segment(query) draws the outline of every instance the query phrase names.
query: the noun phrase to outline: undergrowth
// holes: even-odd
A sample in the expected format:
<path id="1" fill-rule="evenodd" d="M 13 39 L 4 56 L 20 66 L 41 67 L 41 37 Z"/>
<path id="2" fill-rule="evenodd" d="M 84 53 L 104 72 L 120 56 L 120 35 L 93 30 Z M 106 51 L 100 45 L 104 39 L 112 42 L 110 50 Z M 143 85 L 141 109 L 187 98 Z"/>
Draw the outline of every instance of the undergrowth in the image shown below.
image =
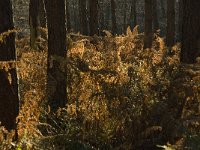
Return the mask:
<path id="1" fill-rule="evenodd" d="M 17 61 L 20 92 L 20 114 L 17 119 L 18 123 L 18 141 L 13 141 L 13 132 L 9 133 L 2 127 L 0 131 L 0 149 L 7 149 L 63 149 L 76 150 L 80 149 L 121 150 L 144 149 L 155 149 L 159 147 L 170 147 L 173 149 L 192 149 L 199 148 L 199 125 L 200 102 L 199 71 L 187 70 L 188 66 L 182 65 L 179 60 L 180 44 L 175 45 L 173 48 L 167 48 L 163 39 L 155 34 L 152 48 L 143 50 L 143 34 L 138 34 L 137 27 L 132 31 L 128 27 L 126 35 L 114 36 L 105 30 L 106 37 L 89 37 L 70 33 L 67 37 L 67 55 L 63 65 L 67 72 L 67 83 L 68 103 L 65 108 L 61 108 L 54 114 L 50 113 L 50 109 L 47 105 L 46 84 L 47 41 L 41 37 L 37 41 L 37 49 L 34 50 L 29 47 L 29 37 L 16 40 L 18 57 Z"/>

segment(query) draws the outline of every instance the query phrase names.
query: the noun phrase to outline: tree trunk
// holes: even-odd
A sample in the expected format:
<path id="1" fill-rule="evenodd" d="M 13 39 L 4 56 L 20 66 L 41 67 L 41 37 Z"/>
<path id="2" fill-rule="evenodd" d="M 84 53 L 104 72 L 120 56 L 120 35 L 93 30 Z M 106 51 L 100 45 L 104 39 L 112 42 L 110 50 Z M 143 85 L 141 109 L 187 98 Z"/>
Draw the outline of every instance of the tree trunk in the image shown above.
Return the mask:
<path id="1" fill-rule="evenodd" d="M 105 29 L 108 30 L 110 30 L 110 26 L 108 25 L 110 25 L 109 20 L 111 19 L 111 15 L 110 10 L 111 6 L 110 5 L 106 5 L 108 6 L 105 6 L 104 19 L 105 17 L 104 21 L 105 19 L 105 23 L 104 26 L 105 24 Z"/>
<path id="2" fill-rule="evenodd" d="M 110 1 L 111 5 L 111 9 L 112 23 L 112 33 L 115 34 L 117 33 L 117 29 L 116 18 L 116 5 L 115 0 L 112 0 Z"/>
<path id="3" fill-rule="evenodd" d="M 138 0 L 132 0 L 131 8 L 130 17 L 130 27 L 133 28 L 137 25 L 137 18 L 136 5 L 136 1 Z"/>
<path id="4" fill-rule="evenodd" d="M 160 0 L 161 5 L 162 17 L 165 18 L 166 18 L 165 3 L 164 5 L 164 1 L 166 0 Z"/>
<path id="5" fill-rule="evenodd" d="M 66 0 L 66 10 L 67 24 L 67 32 L 70 32 L 71 30 L 71 24 L 70 15 L 69 8 L 69 4 L 68 0 Z"/>
<path id="6" fill-rule="evenodd" d="M 15 39 L 15 35 L 14 33 L 10 33 L 4 40 L 0 42 L 0 61 L 5 61 L 3 62 L 9 61 L 13 61 L 8 63 L 10 66 L 9 71 L 7 71 L 2 67 L 4 67 L 1 63 L 0 76 L 0 102 L 1 100 L 0 107 L 0 119 L 1 125 L 5 126 L 7 130 L 15 129 L 16 127 L 16 117 L 18 116 L 19 110 L 19 104 L 18 89 L 18 85 L 16 69 L 16 60 Z M 10 0 L 3 0 L 5 1 L 0 1 L 0 34 L 14 29 L 13 18 L 12 9 L 12 5 Z M 11 81 L 9 81 L 8 76 L 9 73 L 11 76 Z"/>
<path id="7" fill-rule="evenodd" d="M 44 0 L 40 0 L 39 3 L 39 13 L 40 27 L 45 28 L 47 27 L 46 13 L 45 3 Z"/>
<path id="8" fill-rule="evenodd" d="M 35 46 L 36 42 L 35 44 L 37 37 L 38 39 L 39 33 L 38 27 L 40 26 L 39 23 L 39 1 L 41 0 L 30 0 L 29 9 L 29 17 L 30 33 L 30 44 L 31 48 L 36 49 L 36 44 Z"/>
<path id="9" fill-rule="evenodd" d="M 88 28 L 87 15 L 86 4 L 86 0 L 79 0 L 79 12 L 80 24 L 81 28 L 80 26 L 81 32 L 83 35 L 88 35 Z"/>
<path id="10" fill-rule="evenodd" d="M 178 18 L 178 42 L 182 41 L 181 40 L 182 28 L 183 14 L 183 4 L 182 0 L 179 0 L 179 4 L 178 2 L 179 7 Z"/>
<path id="11" fill-rule="evenodd" d="M 166 43 L 168 47 L 172 47 L 174 45 L 175 41 L 175 0 L 167 0 L 167 22 L 166 37 Z"/>
<path id="12" fill-rule="evenodd" d="M 62 64 L 64 60 L 66 57 L 66 41 L 65 14 L 65 1 L 63 0 L 47 0 L 47 16 L 48 36 L 48 59 L 47 80 L 47 86 L 48 102 L 50 106 L 52 111 L 56 111 L 59 107 L 63 107 L 65 106 L 67 102 L 66 83 L 66 73 L 65 69 L 62 68 Z"/>
<path id="13" fill-rule="evenodd" d="M 182 23 L 182 38 L 181 57 L 181 61 L 185 63 L 194 63 L 196 58 L 199 56 L 200 56 L 200 10 L 199 12 L 200 1 L 196 0 L 183 0 L 183 19 L 184 21 Z"/>
<path id="14" fill-rule="evenodd" d="M 153 28 L 155 33 L 159 28 L 159 25 L 157 11 L 157 0 L 153 0 Z"/>
<path id="15" fill-rule="evenodd" d="M 127 27 L 127 0 L 124 0 L 124 11 L 123 9 L 124 13 L 124 19 L 123 24 L 124 26 L 123 27 L 124 33 L 126 33 Z"/>
<path id="16" fill-rule="evenodd" d="M 97 34 L 98 34 L 98 0 L 89 0 L 90 17 L 89 20 L 90 34 L 91 36 Z"/>
<path id="17" fill-rule="evenodd" d="M 149 48 L 153 47 L 152 46 L 153 35 L 152 28 L 153 13 L 152 6 L 152 0 L 145 0 L 145 26 L 144 41 L 144 49 Z"/>

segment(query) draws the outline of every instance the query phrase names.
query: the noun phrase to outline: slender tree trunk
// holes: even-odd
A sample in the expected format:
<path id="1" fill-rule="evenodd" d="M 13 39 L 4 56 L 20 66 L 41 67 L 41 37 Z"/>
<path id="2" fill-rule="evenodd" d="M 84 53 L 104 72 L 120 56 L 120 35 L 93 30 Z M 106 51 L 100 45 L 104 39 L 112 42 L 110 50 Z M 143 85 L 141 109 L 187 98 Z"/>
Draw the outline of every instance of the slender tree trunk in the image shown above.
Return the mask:
<path id="1" fill-rule="evenodd" d="M 105 10 L 104 15 L 105 21 L 104 25 L 105 23 L 105 29 L 107 30 L 111 29 L 110 28 L 109 24 L 110 26 L 109 21 L 111 19 L 111 15 L 110 10 L 111 6 L 110 5 L 106 5 L 108 6 L 105 6 Z"/>
<path id="2" fill-rule="evenodd" d="M 112 0 L 110 1 L 111 5 L 111 9 L 112 23 L 112 30 L 113 34 L 116 34 L 117 33 L 117 29 L 116 16 L 116 5 L 115 0 Z"/>
<path id="3" fill-rule="evenodd" d="M 86 4 L 86 0 L 79 0 L 79 14 L 81 29 L 81 33 L 85 35 L 88 35 L 88 28 L 87 15 Z"/>
<path id="4" fill-rule="evenodd" d="M 47 27 L 46 13 L 45 3 L 44 0 L 40 0 L 39 3 L 39 13 L 40 27 L 45 28 Z"/>
<path id="5" fill-rule="evenodd" d="M 126 33 L 127 25 L 127 0 L 124 0 L 124 19 L 123 23 L 124 27 L 123 26 L 124 33 Z"/>
<path id="6" fill-rule="evenodd" d="M 167 31 L 166 36 L 166 43 L 168 47 L 170 47 L 174 45 L 175 41 L 175 0 L 167 0 L 167 26 L 166 33 Z"/>
<path id="7" fill-rule="evenodd" d="M 66 73 L 65 69 L 62 68 L 62 64 L 64 60 L 66 57 L 66 36 L 65 19 L 65 1 L 63 0 L 47 0 L 47 16 L 48 36 L 48 59 L 47 80 L 47 87 L 48 101 L 50 106 L 52 110 L 53 111 L 57 110 L 59 107 L 63 107 L 65 106 L 67 102 L 66 83 Z"/>
<path id="8" fill-rule="evenodd" d="M 0 63 L 1 67 L 0 72 L 0 102 L 1 100 L 0 107 L 0 119 L 1 125 L 5 126 L 7 130 L 15 129 L 16 127 L 16 117 L 18 116 L 19 110 L 19 104 L 18 89 L 18 85 L 16 69 L 16 60 L 15 39 L 15 34 L 11 33 L 4 39 L 5 40 L 0 42 Z M 4 0 L 0 1 L 0 34 L 14 29 L 13 18 L 12 9 L 12 5 L 10 0 Z M 7 71 L 2 67 L 5 67 L 1 63 L 1 61 L 13 61 L 8 63 L 10 66 L 9 71 Z M 8 74 L 12 75 L 11 76 L 11 83 L 8 78 Z"/>
<path id="9" fill-rule="evenodd" d="M 166 18 L 166 13 L 164 1 L 166 0 L 160 0 L 161 5 L 162 17 L 165 18 Z"/>
<path id="10" fill-rule="evenodd" d="M 183 0 L 183 19 L 184 21 L 182 23 L 182 38 L 181 57 L 181 61 L 185 63 L 194 63 L 196 58 L 199 56 L 200 56 L 200 12 L 199 8 L 200 4 L 200 1 L 196 0 Z"/>
<path id="11" fill-rule="evenodd" d="M 90 17 L 89 21 L 90 33 L 91 36 L 97 34 L 98 34 L 98 0 L 89 0 Z"/>
<path id="12" fill-rule="evenodd" d="M 132 0 L 131 3 L 132 1 L 131 7 L 130 20 L 130 27 L 133 28 L 137 25 L 137 18 L 136 5 L 136 1 L 138 0 Z"/>
<path id="13" fill-rule="evenodd" d="M 159 25 L 157 11 L 157 0 L 153 0 L 153 28 L 155 33 L 159 28 Z"/>
<path id="14" fill-rule="evenodd" d="M 183 14 L 183 1 L 181 0 L 179 0 L 179 8 L 178 21 L 178 41 L 180 42 L 181 41 L 182 33 L 182 28 Z"/>
<path id="15" fill-rule="evenodd" d="M 71 30 L 71 24 L 70 15 L 69 8 L 69 4 L 68 0 L 66 0 L 66 10 L 67 24 L 67 32 L 70 32 Z"/>
<path id="16" fill-rule="evenodd" d="M 153 14 L 152 5 L 152 3 L 153 5 L 152 0 L 145 0 L 145 26 L 144 41 L 144 49 L 149 48 L 153 47 L 152 46 L 153 35 L 152 26 Z"/>
<path id="17" fill-rule="evenodd" d="M 41 0 L 30 0 L 29 9 L 29 17 L 30 33 L 30 44 L 31 48 L 36 49 L 36 44 L 35 46 L 36 42 L 35 44 L 37 37 L 38 39 L 39 33 L 38 27 L 40 26 L 39 23 L 39 1 Z"/>

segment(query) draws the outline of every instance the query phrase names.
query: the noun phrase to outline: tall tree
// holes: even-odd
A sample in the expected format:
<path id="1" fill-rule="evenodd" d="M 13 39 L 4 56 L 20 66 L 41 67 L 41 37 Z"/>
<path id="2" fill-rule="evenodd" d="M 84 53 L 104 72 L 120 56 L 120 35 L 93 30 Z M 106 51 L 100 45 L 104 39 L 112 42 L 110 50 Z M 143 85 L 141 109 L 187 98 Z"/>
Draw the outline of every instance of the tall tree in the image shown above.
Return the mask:
<path id="1" fill-rule="evenodd" d="M 60 107 L 64 107 L 67 102 L 66 83 L 66 74 L 65 70 L 61 67 L 66 55 L 66 32 L 65 21 L 66 23 L 65 14 L 65 0 L 47 0 L 47 16 L 48 36 L 48 58 L 47 79 L 47 87 L 48 101 L 50 106 L 52 110 L 53 111 L 57 110 Z"/>
<path id="2" fill-rule="evenodd" d="M 160 0 L 160 3 L 162 15 L 163 18 L 166 18 L 166 13 L 165 6 L 165 2 L 164 1 L 166 0 Z"/>
<path id="3" fill-rule="evenodd" d="M 39 23 L 39 6 L 40 0 L 30 0 L 29 7 L 29 17 L 30 33 L 30 44 L 31 48 L 34 48 L 35 50 L 36 46 L 35 44 L 37 37 L 38 39 L 39 33 L 38 27 L 40 26 Z"/>
<path id="4" fill-rule="evenodd" d="M 168 47 L 170 47 L 174 45 L 175 41 L 175 0 L 167 0 L 167 26 L 166 33 L 167 31 L 166 36 L 166 43 Z"/>
<path id="5" fill-rule="evenodd" d="M 81 28 L 80 26 L 81 32 L 82 34 L 87 35 L 88 33 L 88 26 L 87 17 L 86 2 L 88 1 L 84 0 L 79 0 L 79 10 L 80 24 Z"/>
<path id="6" fill-rule="evenodd" d="M 123 27 L 124 34 L 126 32 L 127 28 L 127 0 L 124 0 L 124 11 L 123 9 L 124 14 Z"/>
<path id="7" fill-rule="evenodd" d="M 157 10 L 157 0 L 153 0 L 153 29 L 155 33 L 159 28 L 159 24 Z"/>
<path id="8" fill-rule="evenodd" d="M 89 0 L 89 6 L 90 16 L 89 21 L 90 35 L 93 35 L 98 34 L 98 0 Z"/>
<path id="9" fill-rule="evenodd" d="M 67 24 L 67 32 L 70 32 L 71 30 L 71 24 L 70 15 L 69 6 L 69 2 L 68 1 L 70 0 L 66 0 L 66 10 Z"/>
<path id="10" fill-rule="evenodd" d="M 130 19 L 130 27 L 133 28 L 137 25 L 137 17 L 136 4 L 137 0 L 132 0 L 131 2 L 131 6 Z"/>
<path id="11" fill-rule="evenodd" d="M 181 61 L 187 63 L 194 63 L 196 58 L 199 56 L 200 56 L 200 10 L 199 12 L 200 1 L 196 0 L 183 0 L 183 19 L 184 21 L 182 23 L 182 38 L 181 57 Z"/>
<path id="12" fill-rule="evenodd" d="M 43 0 L 39 0 L 39 15 L 40 27 L 45 28 L 47 27 L 46 14 L 45 1 Z"/>
<path id="13" fill-rule="evenodd" d="M 10 66 L 9 71 L 6 71 L 1 64 L 0 75 L 0 119 L 1 125 L 3 125 L 9 130 L 16 128 L 16 117 L 18 116 L 19 110 L 18 86 L 16 69 L 14 63 L 15 65 L 16 59 L 15 41 L 15 37 L 14 33 L 10 33 L 4 40 L 0 42 L 0 61 L 5 61 L 3 62 L 9 61 L 7 62 Z M 9 31 L 14 29 L 13 18 L 12 9 L 12 5 L 10 0 L 4 0 L 0 1 L 0 34 L 2 34 Z M 12 75 L 11 76 L 11 83 L 8 79 L 8 74 Z"/>
<path id="14" fill-rule="evenodd" d="M 181 37 L 182 32 L 181 34 L 182 31 L 182 27 L 183 15 L 183 2 L 184 1 L 180 0 L 178 2 L 179 9 L 178 7 L 179 11 L 178 9 L 178 40 L 180 43 Z"/>
<path id="15" fill-rule="evenodd" d="M 153 9 L 152 5 L 152 3 L 153 5 L 152 0 L 145 0 L 145 26 L 144 41 L 144 49 L 149 48 L 153 47 L 152 46 L 153 34 L 152 28 L 153 12 L 152 7 Z"/>
<path id="16" fill-rule="evenodd" d="M 117 29 L 116 16 L 116 4 L 115 0 L 110 0 L 111 6 L 111 10 L 112 24 L 112 30 L 113 34 L 116 34 L 117 33 Z"/>

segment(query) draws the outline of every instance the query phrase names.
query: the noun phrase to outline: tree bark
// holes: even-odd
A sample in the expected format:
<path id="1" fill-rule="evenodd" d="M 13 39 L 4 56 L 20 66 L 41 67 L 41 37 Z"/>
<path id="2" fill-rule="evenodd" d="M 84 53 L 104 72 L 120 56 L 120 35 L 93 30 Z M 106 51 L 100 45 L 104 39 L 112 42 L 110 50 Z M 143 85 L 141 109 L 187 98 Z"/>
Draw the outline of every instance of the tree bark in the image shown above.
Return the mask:
<path id="1" fill-rule="evenodd" d="M 70 15 L 69 8 L 69 4 L 68 0 L 66 0 L 66 10 L 67 24 L 67 32 L 70 32 L 71 30 L 71 24 Z"/>
<path id="2" fill-rule="evenodd" d="M 65 106 L 67 102 L 66 83 L 66 70 L 61 68 L 63 62 L 66 57 L 66 33 L 65 20 L 66 22 L 65 15 L 65 1 L 63 0 L 47 0 L 47 16 L 48 36 L 48 59 L 47 80 L 47 86 L 48 102 L 50 106 L 52 111 L 56 111 L 59 107 L 63 107 Z"/>
<path id="3" fill-rule="evenodd" d="M 182 38 L 181 57 L 181 61 L 185 63 L 194 63 L 196 58 L 199 56 L 200 56 L 200 10 L 199 12 L 200 1 L 194 0 L 183 0 L 183 19 L 184 21 L 182 23 Z"/>
<path id="4" fill-rule="evenodd" d="M 136 5 L 136 1 L 138 0 L 132 0 L 131 8 L 130 17 L 130 27 L 133 28 L 137 25 L 137 18 Z"/>
<path id="5" fill-rule="evenodd" d="M 15 33 L 11 33 L 4 39 L 3 43 L 1 40 L 0 45 L 0 61 L 5 61 L 3 62 L 9 61 L 13 61 L 8 63 L 10 66 L 9 71 L 6 71 L 1 64 L 0 75 L 0 119 L 1 125 L 5 126 L 7 130 L 15 129 L 16 127 L 16 117 L 18 116 L 19 110 L 19 104 L 18 89 L 18 85 L 16 69 L 16 60 L 15 39 Z M 0 34 L 14 29 L 13 18 L 12 9 L 12 5 L 10 0 L 3 0 L 5 1 L 0 1 Z M 11 81 L 9 81 L 8 76 L 9 73 L 11 76 Z"/>
<path id="6" fill-rule="evenodd" d="M 159 28 L 159 24 L 157 12 L 157 0 L 153 0 L 153 29 L 155 33 Z"/>
<path id="7" fill-rule="evenodd" d="M 149 48 L 153 47 L 152 46 L 153 35 L 152 26 L 153 14 L 152 5 L 152 3 L 153 5 L 152 0 L 145 0 L 145 26 L 144 41 L 144 49 Z"/>
<path id="8" fill-rule="evenodd" d="M 88 28 L 87 15 L 86 4 L 86 0 L 79 0 L 79 11 L 80 23 L 81 27 L 80 30 L 81 28 L 81 33 L 84 35 L 88 35 Z"/>
<path id="9" fill-rule="evenodd" d="M 126 33 L 127 27 L 127 0 L 124 0 L 124 11 L 123 9 L 124 13 L 124 17 L 123 24 L 124 26 L 123 27 L 124 33 Z"/>
<path id="10" fill-rule="evenodd" d="M 115 0 L 112 0 L 110 1 L 111 5 L 111 9 L 112 23 L 112 33 L 115 34 L 117 33 L 117 29 L 116 16 L 116 5 Z"/>
<path id="11" fill-rule="evenodd" d="M 168 47 L 172 47 L 174 45 L 175 41 L 175 0 L 167 0 L 167 22 L 166 37 L 166 43 Z"/>
<path id="12" fill-rule="evenodd" d="M 36 44 L 35 46 L 36 42 L 35 44 L 37 37 L 38 39 L 39 33 L 38 27 L 40 26 L 39 21 L 39 5 L 40 1 L 39 3 L 40 0 L 30 0 L 29 9 L 29 17 L 30 33 L 30 44 L 31 48 L 36 49 Z"/>
<path id="13" fill-rule="evenodd" d="M 179 7 L 178 18 L 178 42 L 182 41 L 181 40 L 182 32 L 182 28 L 183 14 L 183 4 L 182 0 L 179 0 L 179 4 L 178 2 Z"/>
<path id="14" fill-rule="evenodd" d="M 91 36 L 96 34 L 97 36 L 98 34 L 98 0 L 89 0 L 90 17 L 89 20 L 90 34 Z"/>
<path id="15" fill-rule="evenodd" d="M 39 3 L 39 13 L 40 27 L 45 28 L 47 27 L 46 13 L 45 3 L 44 0 L 40 0 Z"/>

